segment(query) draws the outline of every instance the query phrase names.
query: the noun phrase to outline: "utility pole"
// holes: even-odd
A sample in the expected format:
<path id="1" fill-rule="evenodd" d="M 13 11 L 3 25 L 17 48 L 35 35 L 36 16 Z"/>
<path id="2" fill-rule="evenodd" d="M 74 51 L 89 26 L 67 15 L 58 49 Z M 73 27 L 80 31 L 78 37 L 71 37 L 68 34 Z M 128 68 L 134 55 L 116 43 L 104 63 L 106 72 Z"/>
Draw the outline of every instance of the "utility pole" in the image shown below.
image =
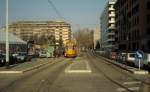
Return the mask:
<path id="1" fill-rule="evenodd" d="M 9 7 L 8 4 L 9 3 L 8 0 L 6 0 L 6 64 L 9 65 L 9 43 L 8 32 L 9 28 L 8 30 L 9 26 L 8 28 L 9 25 L 8 24 L 8 11 L 9 13 L 8 8 Z"/>

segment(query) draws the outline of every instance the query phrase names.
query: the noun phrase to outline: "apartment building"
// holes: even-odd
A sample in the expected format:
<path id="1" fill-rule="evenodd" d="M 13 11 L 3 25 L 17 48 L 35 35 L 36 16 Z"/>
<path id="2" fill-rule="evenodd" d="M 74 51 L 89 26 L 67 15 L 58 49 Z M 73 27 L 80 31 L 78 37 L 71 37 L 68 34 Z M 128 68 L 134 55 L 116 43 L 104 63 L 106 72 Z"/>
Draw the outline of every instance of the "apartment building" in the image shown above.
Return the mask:
<path id="1" fill-rule="evenodd" d="M 53 35 L 53 37 L 55 37 L 56 44 L 58 44 L 59 40 L 62 39 L 64 45 L 67 41 L 71 39 L 71 28 L 70 24 L 67 23 L 62 21 L 19 21 L 17 22 L 12 23 L 9 27 L 9 31 L 26 41 L 33 40 L 38 44 L 44 42 L 49 41 Z"/>
<path id="2" fill-rule="evenodd" d="M 109 0 L 106 5 L 104 10 L 100 18 L 101 24 L 101 30 L 102 34 L 101 32 L 102 40 L 101 40 L 102 42 L 102 49 L 106 51 L 111 51 L 115 50 L 115 9 L 114 7 L 116 0 Z"/>
<path id="3" fill-rule="evenodd" d="M 121 51 L 130 52 L 138 50 L 143 50 L 145 52 L 150 52 L 150 0 L 118 0 L 115 6 L 116 8 L 116 24 L 117 42 L 118 50 Z"/>

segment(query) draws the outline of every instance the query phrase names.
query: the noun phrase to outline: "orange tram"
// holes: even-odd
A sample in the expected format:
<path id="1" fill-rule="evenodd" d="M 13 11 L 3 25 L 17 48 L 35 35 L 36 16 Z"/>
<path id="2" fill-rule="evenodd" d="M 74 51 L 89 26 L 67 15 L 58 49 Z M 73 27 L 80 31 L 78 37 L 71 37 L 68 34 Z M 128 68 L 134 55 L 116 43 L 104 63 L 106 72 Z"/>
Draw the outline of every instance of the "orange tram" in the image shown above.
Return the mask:
<path id="1" fill-rule="evenodd" d="M 78 57 L 77 56 L 77 44 L 74 42 L 71 41 L 66 43 L 64 56 L 70 58 Z"/>

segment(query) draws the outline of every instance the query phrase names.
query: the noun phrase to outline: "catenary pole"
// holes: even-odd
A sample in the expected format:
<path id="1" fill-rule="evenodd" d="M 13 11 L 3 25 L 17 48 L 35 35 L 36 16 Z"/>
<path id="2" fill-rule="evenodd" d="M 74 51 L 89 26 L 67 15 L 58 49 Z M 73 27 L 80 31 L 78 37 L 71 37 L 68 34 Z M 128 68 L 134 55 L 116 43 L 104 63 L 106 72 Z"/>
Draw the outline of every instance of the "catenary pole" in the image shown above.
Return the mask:
<path id="1" fill-rule="evenodd" d="M 8 25 L 9 27 L 8 22 L 8 18 L 9 14 L 8 16 L 9 9 L 8 11 L 9 5 L 8 7 L 9 2 L 8 1 L 10 0 L 6 0 L 6 62 L 9 66 L 9 40 L 8 35 L 9 31 L 8 33 L 9 28 Z"/>

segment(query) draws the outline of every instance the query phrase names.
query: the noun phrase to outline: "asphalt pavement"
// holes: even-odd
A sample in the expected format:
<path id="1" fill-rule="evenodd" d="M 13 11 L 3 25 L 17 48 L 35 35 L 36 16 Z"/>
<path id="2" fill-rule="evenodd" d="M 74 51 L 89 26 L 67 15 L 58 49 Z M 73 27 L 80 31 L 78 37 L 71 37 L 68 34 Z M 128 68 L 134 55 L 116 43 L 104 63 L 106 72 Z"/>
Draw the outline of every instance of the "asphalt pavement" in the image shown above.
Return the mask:
<path id="1" fill-rule="evenodd" d="M 50 63 L 45 65 L 38 69 L 34 70 L 21 74 L 4 74 L 0 75 L 0 92 L 150 92 L 150 86 L 149 88 L 150 83 L 149 79 L 150 75 L 136 75 L 136 76 L 120 68 L 115 66 L 112 64 L 108 63 L 104 60 L 91 54 L 85 53 L 84 52 L 83 56 L 75 58 L 61 58 L 56 60 L 57 63 L 52 64 Z M 42 60 L 45 61 L 47 60 Z"/>

